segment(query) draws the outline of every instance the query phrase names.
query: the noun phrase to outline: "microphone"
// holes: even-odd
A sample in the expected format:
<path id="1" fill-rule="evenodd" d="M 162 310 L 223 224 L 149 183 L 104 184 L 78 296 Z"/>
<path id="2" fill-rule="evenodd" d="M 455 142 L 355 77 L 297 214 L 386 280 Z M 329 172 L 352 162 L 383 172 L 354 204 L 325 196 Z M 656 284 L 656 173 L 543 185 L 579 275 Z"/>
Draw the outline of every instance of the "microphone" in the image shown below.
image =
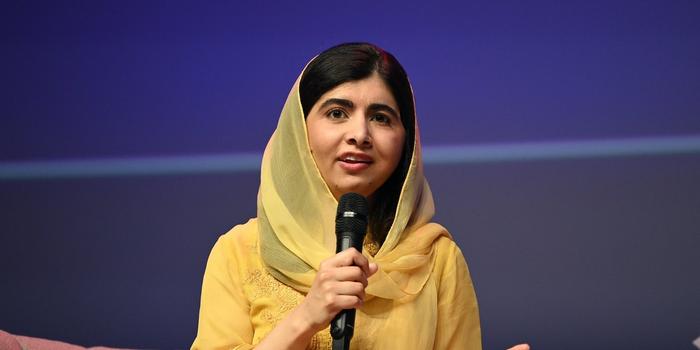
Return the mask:
<path id="1" fill-rule="evenodd" d="M 366 199 L 362 195 L 355 193 L 345 193 L 339 200 L 336 216 L 336 234 L 337 238 L 336 253 L 337 253 L 353 247 L 361 253 L 368 220 L 367 221 L 368 204 Z M 334 318 L 331 323 L 330 331 L 333 338 L 333 349 L 349 349 L 349 342 L 353 335 L 355 315 L 356 309 L 346 309 L 338 313 Z"/>

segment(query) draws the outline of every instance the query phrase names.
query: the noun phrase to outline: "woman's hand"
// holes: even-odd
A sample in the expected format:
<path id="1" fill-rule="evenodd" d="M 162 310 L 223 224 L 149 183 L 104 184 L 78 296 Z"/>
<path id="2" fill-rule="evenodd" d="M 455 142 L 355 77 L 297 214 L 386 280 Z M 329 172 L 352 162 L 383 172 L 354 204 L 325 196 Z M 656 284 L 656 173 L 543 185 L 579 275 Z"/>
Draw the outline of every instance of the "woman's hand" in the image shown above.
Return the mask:
<path id="1" fill-rule="evenodd" d="M 344 309 L 358 308 L 363 304 L 365 296 L 364 290 L 367 285 L 367 279 L 378 270 L 378 265 L 368 262 L 367 258 L 354 248 L 350 248 L 327 259 L 322 262 L 309 292 L 297 311 L 302 314 L 311 329 L 315 333 L 327 327 L 334 316 Z"/>
<path id="2" fill-rule="evenodd" d="M 508 349 L 509 350 L 530 350 L 530 348 L 528 344 L 520 344 L 515 346 L 514 346 Z"/>
<path id="3" fill-rule="evenodd" d="M 369 264 L 367 259 L 353 247 L 323 261 L 320 266 L 311 288 L 303 302 L 298 306 L 286 317 L 255 347 L 259 350 L 277 349 L 305 349 L 315 333 L 327 327 L 334 316 L 343 309 L 355 308 L 362 305 L 365 295 L 364 290 L 367 285 L 367 278 L 378 270 L 376 263 Z"/>

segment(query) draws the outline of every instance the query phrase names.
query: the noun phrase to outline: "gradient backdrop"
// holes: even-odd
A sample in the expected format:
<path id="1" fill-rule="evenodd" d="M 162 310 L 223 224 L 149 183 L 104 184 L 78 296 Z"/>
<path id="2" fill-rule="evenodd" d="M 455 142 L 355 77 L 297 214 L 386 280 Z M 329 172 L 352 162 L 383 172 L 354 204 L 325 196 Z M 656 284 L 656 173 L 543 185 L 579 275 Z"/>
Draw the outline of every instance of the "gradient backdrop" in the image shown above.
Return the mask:
<path id="1" fill-rule="evenodd" d="M 294 79 L 311 57 L 329 46 L 346 41 L 371 41 L 394 53 L 404 65 L 414 85 L 426 159 L 426 172 L 435 194 L 438 221 L 451 230 L 467 258 L 480 302 L 485 349 L 499 349 L 525 340 L 538 349 L 689 349 L 700 332 L 700 7 L 699 1 L 484 1 L 451 3 L 422 1 L 282 2 L 248 1 L 196 2 L 90 1 L 44 2 L 9 0 L 0 6 L 0 330 L 82 344 L 164 349 L 187 348 L 195 336 L 201 280 L 209 250 L 219 235 L 255 214 L 259 158 Z"/>

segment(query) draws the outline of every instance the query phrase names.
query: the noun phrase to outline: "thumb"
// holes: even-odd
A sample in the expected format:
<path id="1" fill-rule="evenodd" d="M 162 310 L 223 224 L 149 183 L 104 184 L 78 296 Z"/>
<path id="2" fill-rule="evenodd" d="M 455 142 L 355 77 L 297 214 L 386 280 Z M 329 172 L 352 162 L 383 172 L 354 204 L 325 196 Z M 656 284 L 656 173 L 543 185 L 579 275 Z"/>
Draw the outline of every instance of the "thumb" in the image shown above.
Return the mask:
<path id="1" fill-rule="evenodd" d="M 376 263 L 369 263 L 368 268 L 369 266 L 369 274 L 367 277 L 374 275 L 374 274 L 378 271 L 379 267 Z"/>

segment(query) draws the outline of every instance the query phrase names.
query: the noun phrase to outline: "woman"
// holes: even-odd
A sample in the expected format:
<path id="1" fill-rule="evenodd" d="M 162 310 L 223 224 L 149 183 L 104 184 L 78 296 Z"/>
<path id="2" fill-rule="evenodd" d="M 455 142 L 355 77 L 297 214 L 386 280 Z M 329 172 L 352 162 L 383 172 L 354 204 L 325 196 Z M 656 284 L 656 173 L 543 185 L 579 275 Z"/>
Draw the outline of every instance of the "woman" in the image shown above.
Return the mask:
<path id="1" fill-rule="evenodd" d="M 404 70 L 392 55 L 372 44 L 352 43 L 329 48 L 310 62 L 292 89 L 282 111 L 278 125 L 263 155 L 258 203 L 258 217 L 220 237 L 210 255 L 203 283 L 198 334 L 192 349 L 329 349 L 332 343 L 327 325 L 341 309 L 358 308 L 351 348 L 355 349 L 481 349 L 478 307 L 470 276 L 462 253 L 443 227 L 430 221 L 434 213 L 432 194 L 424 178 L 412 91 Z M 335 254 L 334 218 L 338 198 L 346 192 L 357 192 L 367 197 L 370 203 L 369 226 L 362 254 L 353 249 Z"/>

